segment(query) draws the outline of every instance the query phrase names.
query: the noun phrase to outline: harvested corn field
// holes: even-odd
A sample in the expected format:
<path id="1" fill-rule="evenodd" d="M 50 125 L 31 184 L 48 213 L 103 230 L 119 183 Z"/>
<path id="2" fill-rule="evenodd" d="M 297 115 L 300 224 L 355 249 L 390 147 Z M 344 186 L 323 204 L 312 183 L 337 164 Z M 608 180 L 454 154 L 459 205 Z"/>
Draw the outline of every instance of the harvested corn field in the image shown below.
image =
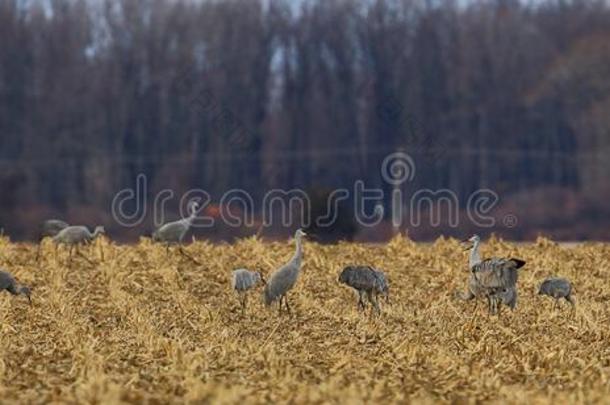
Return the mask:
<path id="1" fill-rule="evenodd" d="M 504 310 L 500 316 L 488 316 L 484 302 L 463 302 L 456 298 L 456 291 L 464 290 L 468 276 L 467 254 L 456 240 L 439 239 L 432 245 L 421 245 L 400 237 L 383 246 L 342 243 L 331 247 L 305 242 L 303 269 L 295 289 L 289 293 L 292 314 L 278 314 L 277 305 L 267 309 L 260 301 L 262 286 L 252 293 L 244 316 L 236 296 L 230 289 L 231 271 L 238 266 L 260 271 L 266 275 L 293 256 L 294 243 L 264 242 L 253 238 L 219 246 L 197 241 L 184 249 L 198 262 L 143 239 L 138 245 L 116 245 L 106 240 L 82 250 L 69 262 L 67 250 L 61 250 L 56 258 L 51 242 L 46 241 L 40 262 L 36 263 L 36 246 L 0 240 L 0 266 L 32 289 L 32 307 L 24 296 L 0 295 L 0 399 L 9 402 L 82 402 L 113 403 L 162 402 L 265 403 L 281 401 L 361 403 L 463 401 L 489 400 L 517 402 L 589 401 L 602 400 L 610 393 L 610 337 L 608 301 L 610 297 L 610 244 L 586 244 L 565 248 L 542 238 L 533 244 L 516 245 L 493 239 L 482 245 L 483 256 L 522 257 L 527 263 L 520 271 L 518 304 L 516 311 Z M 381 299 L 382 313 L 377 317 L 358 310 L 356 293 L 336 280 L 344 265 L 369 264 L 384 270 L 390 281 L 390 304 Z M 546 276 L 569 277 L 575 288 L 576 310 L 564 303 L 556 310 L 552 298 L 537 296 L 537 286 Z"/>

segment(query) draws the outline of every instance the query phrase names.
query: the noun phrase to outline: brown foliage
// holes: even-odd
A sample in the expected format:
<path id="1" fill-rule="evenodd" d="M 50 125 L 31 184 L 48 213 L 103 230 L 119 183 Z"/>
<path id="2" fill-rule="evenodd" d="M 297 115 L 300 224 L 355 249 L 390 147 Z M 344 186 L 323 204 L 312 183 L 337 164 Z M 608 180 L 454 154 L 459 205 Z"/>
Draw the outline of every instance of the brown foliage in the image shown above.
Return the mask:
<path id="1" fill-rule="evenodd" d="M 0 397 L 6 401 L 32 402 L 63 401 L 105 403 L 153 401 L 166 402 L 265 403 L 282 401 L 305 402 L 418 402 L 496 400 L 506 402 L 600 401 L 610 394 L 607 384 L 609 367 L 607 313 L 610 250 L 607 244 L 586 244 L 567 248 L 541 238 L 534 244 L 513 244 L 495 239 L 484 245 L 484 254 L 517 256 L 528 261 L 520 276 L 520 300 L 516 311 L 489 318 L 480 306 L 455 300 L 453 292 L 466 286 L 466 257 L 456 241 L 440 239 L 430 245 L 419 245 L 400 237 L 385 245 L 341 244 L 329 247 L 306 242 L 303 274 L 291 296 L 294 314 L 278 316 L 277 309 L 265 309 L 254 292 L 246 316 L 241 315 L 236 298 L 229 289 L 230 271 L 239 265 L 268 273 L 292 255 L 292 243 L 264 243 L 251 237 L 233 245 L 191 244 L 186 250 L 204 265 L 200 267 L 174 253 L 167 257 L 163 248 L 143 239 L 136 246 L 118 245 L 102 240 L 105 258 L 102 262 L 98 245 L 84 250 L 69 267 L 62 251 L 57 261 L 47 240 L 44 259 L 38 267 L 34 261 L 35 247 L 0 239 L 0 264 L 33 289 L 33 307 L 22 297 L 0 296 Z M 378 319 L 357 311 L 355 295 L 336 281 L 341 268 L 348 263 L 372 264 L 386 271 L 391 281 L 392 302 Z M 551 301 L 534 295 L 538 283 L 549 274 L 571 278 L 576 289 L 577 311 L 551 309 Z"/>

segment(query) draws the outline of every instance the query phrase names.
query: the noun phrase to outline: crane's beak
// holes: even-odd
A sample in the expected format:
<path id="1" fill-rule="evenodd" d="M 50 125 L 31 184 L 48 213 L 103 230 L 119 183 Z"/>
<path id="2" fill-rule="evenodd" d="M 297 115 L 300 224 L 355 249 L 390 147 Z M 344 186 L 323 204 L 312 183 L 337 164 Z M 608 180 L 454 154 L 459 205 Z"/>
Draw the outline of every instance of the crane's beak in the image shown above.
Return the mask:
<path id="1" fill-rule="evenodd" d="M 474 245 L 473 242 L 468 239 L 464 239 L 466 240 L 462 240 L 460 243 L 464 249 L 464 251 L 470 250 L 473 246 Z"/>

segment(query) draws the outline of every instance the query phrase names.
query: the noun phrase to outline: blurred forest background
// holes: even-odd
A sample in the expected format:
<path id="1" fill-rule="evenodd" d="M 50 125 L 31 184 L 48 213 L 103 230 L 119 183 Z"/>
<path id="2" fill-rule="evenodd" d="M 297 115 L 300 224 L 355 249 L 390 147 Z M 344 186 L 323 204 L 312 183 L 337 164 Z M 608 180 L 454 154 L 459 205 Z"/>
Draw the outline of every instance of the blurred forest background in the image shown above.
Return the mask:
<path id="1" fill-rule="evenodd" d="M 121 229 L 110 216 L 111 199 L 124 187 L 134 188 L 137 175 L 144 172 L 149 180 L 149 196 L 166 187 L 179 194 L 195 186 L 209 192 L 216 201 L 228 189 L 241 188 L 250 192 L 257 203 L 269 188 L 303 188 L 320 200 L 333 188 L 349 187 L 360 178 L 370 187 L 389 187 L 380 176 L 381 161 L 390 153 L 402 149 L 414 158 L 418 172 L 404 190 L 449 188 L 464 202 L 475 189 L 490 188 L 501 196 L 496 214 L 514 213 L 519 220 L 518 226 L 489 229 L 510 238 L 527 239 L 542 233 L 564 240 L 610 239 L 610 15 L 609 2 L 593 0 L 486 1 L 416 0 L 329 1 L 245 0 L 201 1 L 132 0 L 79 1 L 63 0 L 0 0 L 0 228 L 15 238 L 33 238 L 41 219 L 60 217 L 72 223 L 103 224 L 114 238 L 128 238 L 149 230 L 152 219 L 138 229 Z M 358 229 L 345 205 L 335 235 L 372 240 L 388 236 L 382 226 L 377 231 Z M 465 221 L 459 229 L 423 225 L 407 231 L 414 237 L 428 240 L 442 233 L 462 236 L 473 229 Z M 224 239 L 251 231 L 214 228 L 201 234 Z M 226 207 L 210 206 L 211 213 Z"/>

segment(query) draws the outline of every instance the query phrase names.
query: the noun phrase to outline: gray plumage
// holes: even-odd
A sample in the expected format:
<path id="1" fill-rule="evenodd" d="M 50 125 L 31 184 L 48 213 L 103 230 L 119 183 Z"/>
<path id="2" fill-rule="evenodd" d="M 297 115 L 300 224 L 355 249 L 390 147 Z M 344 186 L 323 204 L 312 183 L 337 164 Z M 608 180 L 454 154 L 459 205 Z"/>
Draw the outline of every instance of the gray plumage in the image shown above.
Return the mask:
<path id="1" fill-rule="evenodd" d="M 194 201 L 190 203 L 188 208 L 189 212 L 189 217 L 176 221 L 164 224 L 153 232 L 152 237 L 153 241 L 165 243 L 168 245 L 173 244 L 181 244 L 184 237 L 190 228 L 197 215 L 199 204 Z"/>
<path id="2" fill-rule="evenodd" d="M 256 286 L 257 283 L 261 282 L 262 278 L 260 272 L 255 271 L 251 271 L 244 269 L 238 269 L 233 271 L 232 276 L 232 288 L 236 291 L 240 292 L 244 292 Z"/>
<path id="3" fill-rule="evenodd" d="M 574 307 L 575 303 L 572 294 L 572 286 L 569 280 L 562 278 L 546 278 L 540 286 L 538 293 L 540 295 L 546 295 L 551 297 L 555 299 L 555 306 L 559 306 L 559 301 L 562 297 L 567 301 Z"/>
<path id="4" fill-rule="evenodd" d="M 498 304 L 503 304 L 507 306 L 513 311 L 516 307 L 518 299 L 518 292 L 516 286 L 511 288 L 507 288 L 498 292 L 494 295 L 495 301 L 494 302 L 496 309 L 494 310 L 499 311 Z"/>
<path id="5" fill-rule="evenodd" d="M 16 281 L 12 275 L 6 271 L 0 270 L 0 291 L 4 290 L 8 291 L 11 295 L 25 295 L 28 299 L 31 305 L 31 292 L 29 288 L 16 282 Z"/>
<path id="6" fill-rule="evenodd" d="M 378 295 L 385 295 L 387 299 L 389 296 L 389 284 L 384 273 L 369 266 L 346 266 L 339 277 L 339 282 L 349 286 L 356 290 L 359 296 L 358 307 L 364 309 L 366 306 L 364 300 L 365 293 L 372 305 L 374 310 L 379 314 L 380 308 L 377 299 Z"/>
<path id="7" fill-rule="evenodd" d="M 488 308 L 490 313 L 497 313 L 500 308 L 500 304 L 504 304 L 508 306 L 513 310 L 516 306 L 518 293 L 517 292 L 518 270 L 526 263 L 523 260 L 514 258 L 492 258 L 481 260 L 479 252 L 480 239 L 476 234 L 468 240 L 472 243 L 470 250 L 469 267 L 471 271 L 468 284 L 468 291 L 462 295 L 462 299 L 469 300 L 476 298 L 486 298 L 488 302 Z"/>
<path id="8" fill-rule="evenodd" d="M 38 241 L 39 242 L 37 251 L 36 260 L 38 261 L 40 256 L 42 243 L 43 239 L 56 236 L 58 233 L 69 226 L 69 224 L 61 220 L 54 219 L 50 219 L 43 222 L 41 226 Z"/>
<path id="9" fill-rule="evenodd" d="M 69 259 L 71 262 L 73 249 L 76 248 L 78 254 L 78 246 L 85 244 L 89 244 L 99 236 L 105 234 L 104 227 L 100 226 L 96 227 L 92 234 L 86 226 L 69 226 L 58 233 L 53 239 L 56 245 L 56 258 L 57 256 L 57 247 L 60 245 L 65 245 L 69 246 Z M 103 258 L 103 251 L 102 256 Z"/>
<path id="10" fill-rule="evenodd" d="M 265 282 L 260 272 L 256 271 L 251 271 L 244 269 L 238 269 L 233 271 L 232 276 L 231 288 L 238 294 L 242 310 L 243 313 L 246 309 L 247 299 L 247 292 L 255 287 L 260 281 Z"/>
<path id="11" fill-rule="evenodd" d="M 39 238 L 40 241 L 46 237 L 53 237 L 57 235 L 61 231 L 69 226 L 69 224 L 61 220 L 52 219 L 42 222 Z"/>
<path id="12" fill-rule="evenodd" d="M 71 246 L 89 243 L 95 239 L 100 235 L 105 234 L 104 227 L 100 226 L 96 227 L 93 233 L 89 231 L 88 227 L 82 226 L 70 226 L 60 231 L 53 239 L 55 243 L 60 244 L 70 245 Z"/>
<path id="13" fill-rule="evenodd" d="M 263 294 L 263 298 L 265 305 L 269 306 L 274 302 L 279 299 L 279 310 L 281 313 L 282 303 L 283 300 L 289 313 L 290 311 L 286 294 L 296 285 L 301 268 L 303 251 L 302 246 L 302 237 L 307 236 L 300 228 L 294 235 L 296 246 L 295 253 L 288 263 L 276 270 L 270 277 L 265 287 Z"/>

